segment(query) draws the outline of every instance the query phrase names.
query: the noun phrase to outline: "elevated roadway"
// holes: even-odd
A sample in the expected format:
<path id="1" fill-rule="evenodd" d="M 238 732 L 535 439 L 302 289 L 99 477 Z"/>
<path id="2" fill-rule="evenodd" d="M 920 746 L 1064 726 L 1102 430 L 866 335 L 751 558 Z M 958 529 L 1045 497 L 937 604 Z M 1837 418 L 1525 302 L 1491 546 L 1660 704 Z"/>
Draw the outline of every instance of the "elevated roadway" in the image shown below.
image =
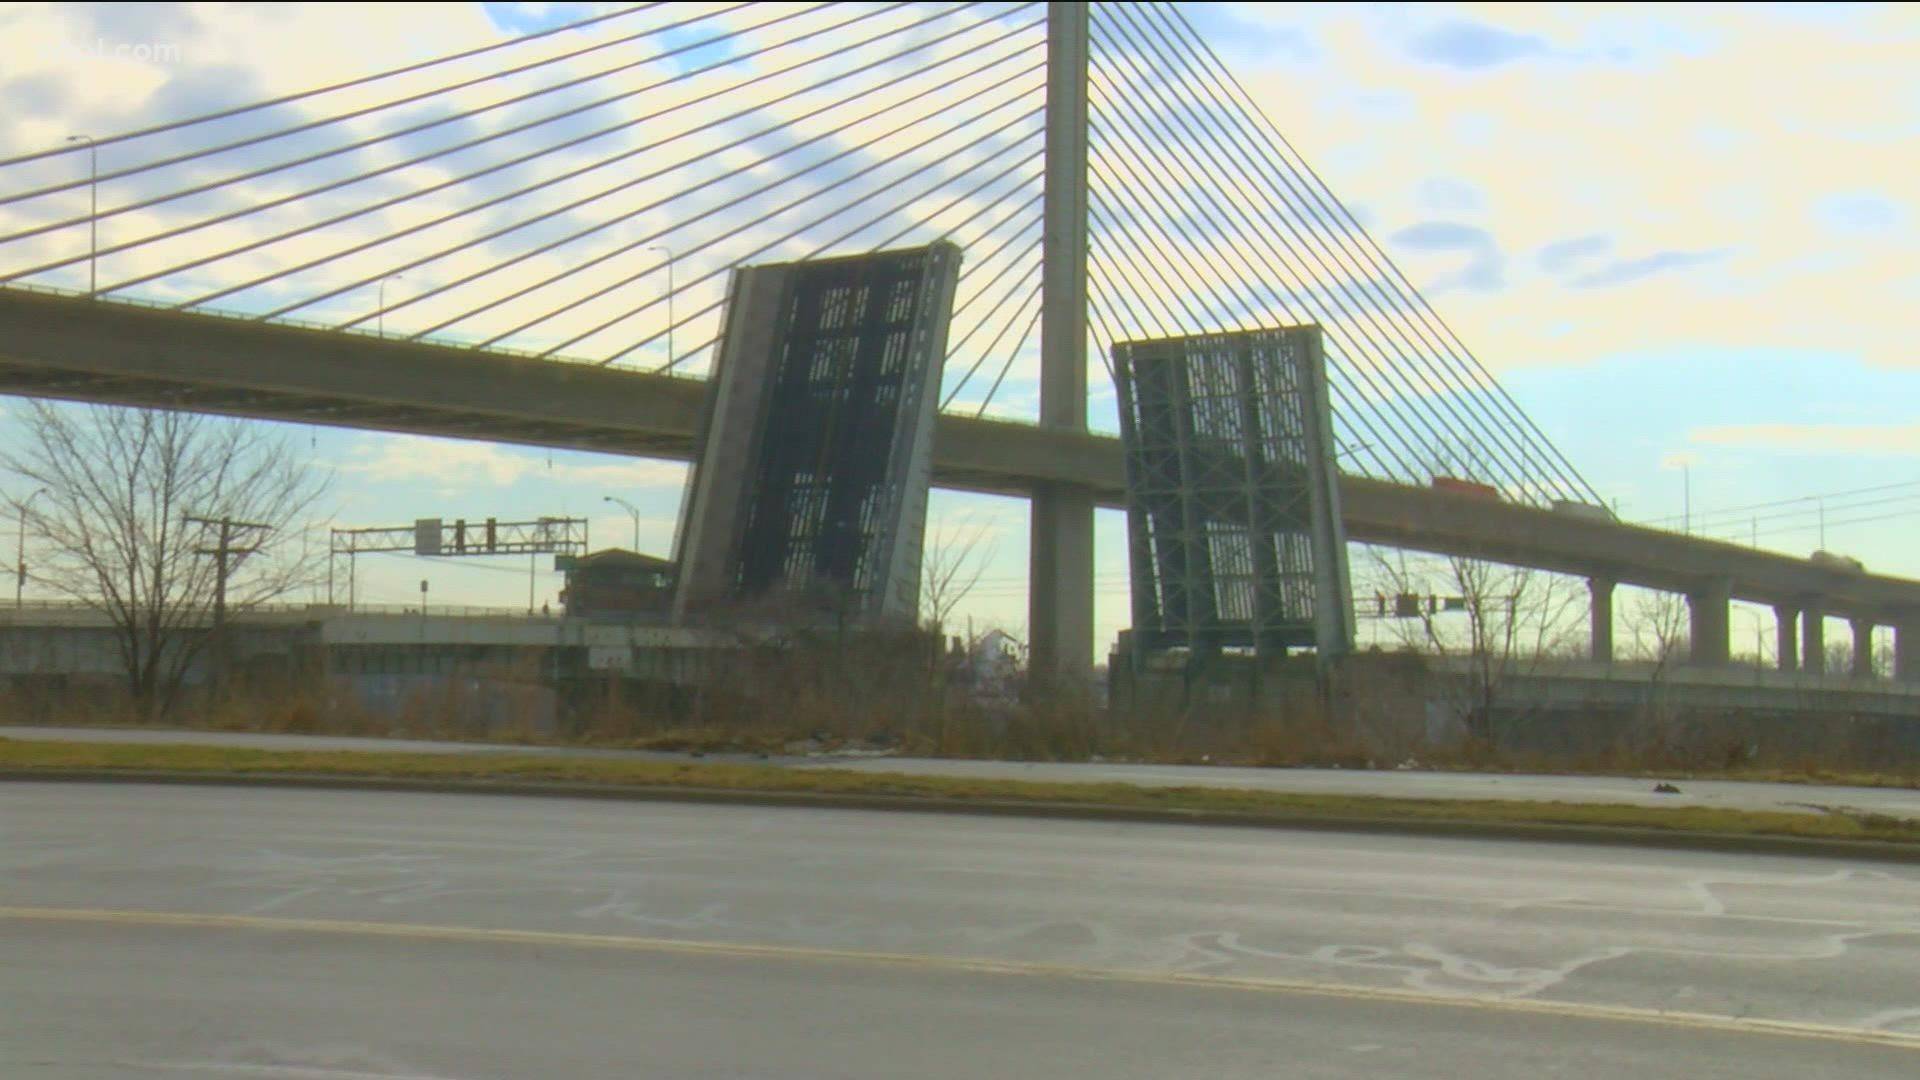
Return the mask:
<path id="1" fill-rule="evenodd" d="M 0 393 L 183 409 L 245 417 L 679 459 L 689 458 L 704 407 L 705 381 L 327 329 L 194 313 L 23 288 L 0 288 Z M 1902 678 L 1920 679 L 1920 582 L 1815 565 L 1807 560 L 1695 537 L 1580 517 L 1466 495 L 1348 476 L 1340 484 L 1347 529 L 1354 540 L 1586 576 L 1596 582 L 1596 606 L 1610 608 L 1610 584 L 1625 583 L 1687 594 L 1696 604 L 1695 640 L 1725 638 L 1725 601 L 1738 599 L 1773 605 L 1786 623 L 1828 614 L 1900 629 Z M 934 438 L 934 482 L 941 487 L 1024 497 L 1049 484 L 1085 488 L 1105 507 L 1124 506 L 1124 463 L 1117 438 L 942 414 Z M 1782 656 L 1801 651 L 1784 633 Z"/>

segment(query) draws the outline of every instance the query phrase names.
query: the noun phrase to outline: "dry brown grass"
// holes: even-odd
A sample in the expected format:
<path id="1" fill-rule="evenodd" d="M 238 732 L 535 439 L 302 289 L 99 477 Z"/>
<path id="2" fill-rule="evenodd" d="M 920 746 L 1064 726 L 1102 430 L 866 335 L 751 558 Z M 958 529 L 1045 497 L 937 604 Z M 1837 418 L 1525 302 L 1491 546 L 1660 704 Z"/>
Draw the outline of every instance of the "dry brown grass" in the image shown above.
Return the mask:
<path id="1" fill-rule="evenodd" d="M 1920 755 L 1901 752 L 1884 727 L 1836 721 L 1779 739 L 1738 718 L 1654 710 L 1621 725 L 1611 742 L 1592 750 L 1549 752 L 1460 740 L 1429 743 L 1415 702 L 1388 696 L 1325 702 L 1299 697 L 1255 708 L 1173 704 L 1119 718 L 1078 700 L 982 701 L 945 681 L 922 647 L 899 643 L 803 641 L 785 650 L 750 651 L 700 690 L 653 688 L 610 678 L 579 689 L 557 710 L 536 669 L 476 669 L 407 696 L 395 714 L 379 715 L 338 690 L 287 685 L 236 689 L 223 703 L 179 713 L 182 726 L 228 730 L 640 748 L 697 752 L 785 753 L 797 742 L 809 749 L 857 747 L 933 756 L 1019 760 L 1106 760 L 1295 767 L 1392 768 L 1408 762 L 1430 769 L 1753 779 L 1920 788 Z M 76 695 L 60 700 L 35 700 L 30 710 L 0 698 L 0 718 L 107 727 L 131 722 L 107 697 Z"/>
<path id="2" fill-rule="evenodd" d="M 1153 788 L 1111 783 L 1047 783 L 689 762 L 626 761 L 542 756 L 276 751 L 223 747 L 0 741 L 0 770 L 23 776 L 61 772 L 134 771 L 201 775 L 314 776 L 456 781 L 558 783 L 715 791 L 805 793 L 923 800 L 929 805 L 982 801 L 1127 810 L 1222 814 L 1279 825 L 1294 822 L 1454 822 L 1517 825 L 1563 825 L 1743 836 L 1774 836 L 1920 843 L 1920 821 L 1877 815 L 1816 815 L 1690 807 L 1675 808 L 1531 802 L 1422 800 L 1292 794 L 1220 788 Z"/>

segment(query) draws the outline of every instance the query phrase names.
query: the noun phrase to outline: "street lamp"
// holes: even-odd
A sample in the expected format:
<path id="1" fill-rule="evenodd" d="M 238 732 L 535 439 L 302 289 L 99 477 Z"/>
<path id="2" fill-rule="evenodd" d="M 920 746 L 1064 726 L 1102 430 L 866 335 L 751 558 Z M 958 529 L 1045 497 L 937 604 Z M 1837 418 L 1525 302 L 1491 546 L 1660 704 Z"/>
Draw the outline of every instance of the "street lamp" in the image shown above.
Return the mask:
<path id="1" fill-rule="evenodd" d="M 674 361 L 673 335 L 674 331 L 674 255 L 670 248 L 665 245 L 650 245 L 648 250 L 664 252 L 666 256 L 667 286 L 667 309 L 669 324 L 667 330 L 668 363 L 666 367 L 671 368 Z"/>
<path id="2" fill-rule="evenodd" d="M 1683 532 L 1691 535 L 1691 488 L 1690 471 L 1692 462 L 1690 453 L 1670 453 L 1660 462 L 1661 470 L 1676 468 L 1682 472 L 1683 482 Z"/>
<path id="3" fill-rule="evenodd" d="M 380 283 L 378 295 L 377 331 L 380 336 L 384 337 L 384 315 L 386 308 L 384 297 L 384 292 L 386 285 L 389 281 L 402 280 L 405 275 L 395 274 L 383 279 Z"/>
<path id="4" fill-rule="evenodd" d="M 90 168 L 90 216 L 89 299 L 97 293 L 98 209 L 98 189 L 97 144 L 91 135 L 69 135 L 66 140 L 71 143 L 85 142 L 89 148 Z"/>
<path id="5" fill-rule="evenodd" d="M 47 488 L 42 487 L 34 492 L 19 504 L 19 530 L 17 542 L 16 581 L 16 611 L 23 606 L 24 583 L 27 569 L 24 560 L 24 544 L 27 527 L 27 512 L 32 502 L 41 495 L 49 493 Z"/>
<path id="6" fill-rule="evenodd" d="M 1680 466 L 1683 476 L 1683 531 L 1690 536 L 1691 531 L 1690 524 L 1690 463 L 1682 462 Z"/>
<path id="7" fill-rule="evenodd" d="M 638 552 L 640 547 L 639 535 L 640 531 L 640 513 L 638 509 L 625 499 L 613 496 L 604 496 L 603 501 L 617 504 L 627 509 L 632 519 L 633 533 L 633 551 Z"/>

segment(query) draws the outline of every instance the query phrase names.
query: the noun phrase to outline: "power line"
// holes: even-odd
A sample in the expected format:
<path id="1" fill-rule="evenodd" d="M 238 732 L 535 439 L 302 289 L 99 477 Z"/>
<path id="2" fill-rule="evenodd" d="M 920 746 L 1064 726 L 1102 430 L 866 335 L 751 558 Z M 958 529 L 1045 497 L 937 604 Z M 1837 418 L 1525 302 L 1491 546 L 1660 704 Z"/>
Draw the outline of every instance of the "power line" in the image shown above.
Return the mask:
<path id="1" fill-rule="evenodd" d="M 1712 521 L 1719 518 L 1749 516 L 1756 511 L 1809 502 L 1827 501 L 1831 503 L 1854 496 L 1908 488 L 1920 488 L 1920 480 L 1909 480 L 1809 495 L 1788 497 L 1708 511 L 1692 513 L 1694 521 Z M 1654 525 L 1669 524 L 1682 521 L 1680 514 L 1646 520 L 1645 524 Z M 1818 512 L 1816 507 L 1805 512 Z"/>

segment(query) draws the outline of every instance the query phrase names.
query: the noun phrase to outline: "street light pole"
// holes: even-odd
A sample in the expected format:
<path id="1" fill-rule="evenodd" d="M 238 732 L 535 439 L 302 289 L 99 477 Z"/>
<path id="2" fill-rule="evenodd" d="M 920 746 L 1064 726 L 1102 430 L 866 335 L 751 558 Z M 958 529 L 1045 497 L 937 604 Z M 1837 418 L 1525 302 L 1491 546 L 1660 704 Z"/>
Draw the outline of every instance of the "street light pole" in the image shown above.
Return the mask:
<path id="1" fill-rule="evenodd" d="M 97 144 L 92 136 L 82 134 L 69 136 L 67 142 L 85 142 L 89 148 L 90 170 L 90 216 L 89 299 L 93 298 L 97 293 L 98 210 L 98 187 Z"/>
<path id="2" fill-rule="evenodd" d="M 650 245 L 648 250 L 664 252 L 666 256 L 667 286 L 667 309 L 669 324 L 667 330 L 668 363 L 666 367 L 671 368 L 675 359 L 673 343 L 675 318 L 674 317 L 674 255 L 670 248 L 665 245 Z"/>
<path id="3" fill-rule="evenodd" d="M 386 308 L 384 300 L 384 292 L 387 282 L 403 279 L 404 275 L 396 274 L 383 279 L 379 285 L 378 298 L 377 331 L 380 336 L 384 337 L 384 315 Z"/>
<path id="4" fill-rule="evenodd" d="M 627 500 L 613 496 L 604 496 L 603 501 L 617 504 L 627 509 L 632 519 L 633 535 L 633 551 L 639 553 L 640 511 Z"/>
<path id="5" fill-rule="evenodd" d="M 26 577 L 26 565 L 24 561 L 24 544 L 27 527 L 27 512 L 32 502 L 41 495 L 49 492 L 43 487 L 34 492 L 21 502 L 19 509 L 19 531 L 17 541 L 16 582 L 16 611 L 23 607 L 24 582 Z"/>
<path id="6" fill-rule="evenodd" d="M 1690 524 L 1690 464 L 1682 463 L 1681 467 L 1683 474 L 1683 531 L 1690 536 L 1691 531 Z"/>

